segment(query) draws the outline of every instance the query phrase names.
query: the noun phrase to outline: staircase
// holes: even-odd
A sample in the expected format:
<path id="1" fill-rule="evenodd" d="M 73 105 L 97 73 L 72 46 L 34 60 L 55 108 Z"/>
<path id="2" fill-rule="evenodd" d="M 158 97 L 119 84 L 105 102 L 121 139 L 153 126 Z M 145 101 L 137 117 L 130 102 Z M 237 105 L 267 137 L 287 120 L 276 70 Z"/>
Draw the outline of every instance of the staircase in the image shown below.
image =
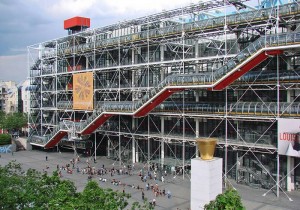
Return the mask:
<path id="1" fill-rule="evenodd" d="M 141 117 L 146 115 L 175 92 L 179 92 L 188 89 L 205 89 L 213 91 L 218 91 L 224 89 L 236 80 L 268 58 L 269 56 L 273 56 L 281 54 L 288 49 L 300 47 L 300 32 L 296 32 L 296 33 L 262 36 L 226 63 L 225 65 L 213 72 L 197 74 L 179 75 L 171 75 L 167 77 L 156 87 L 152 89 L 139 100 L 135 102 L 106 102 L 94 110 L 93 114 L 85 121 L 79 123 L 75 123 L 76 132 L 81 135 L 85 135 L 90 134 L 112 116 L 115 115 L 130 115 L 134 117 Z M 51 134 L 47 135 L 39 145 L 45 148 L 50 148 L 56 145 L 68 132 L 62 123 L 58 127 L 53 130 Z"/>

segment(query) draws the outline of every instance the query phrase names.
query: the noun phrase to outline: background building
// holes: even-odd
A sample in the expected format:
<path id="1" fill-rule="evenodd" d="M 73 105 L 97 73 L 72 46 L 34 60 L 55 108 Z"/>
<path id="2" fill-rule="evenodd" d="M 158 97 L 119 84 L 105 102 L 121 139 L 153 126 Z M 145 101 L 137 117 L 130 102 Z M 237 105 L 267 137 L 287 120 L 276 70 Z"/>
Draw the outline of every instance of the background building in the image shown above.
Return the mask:
<path id="1" fill-rule="evenodd" d="M 20 98 L 21 102 L 22 100 L 22 110 L 19 112 L 28 113 L 29 113 L 30 109 L 30 89 L 31 91 L 30 80 L 28 79 L 24 81 L 19 85 L 20 93 L 21 91 Z"/>
<path id="2" fill-rule="evenodd" d="M 11 81 L 0 81 L 1 97 L 0 101 L 1 105 L 0 104 L 2 111 L 3 111 L 7 113 L 16 112 L 18 111 L 18 94 L 19 96 L 18 88 L 15 82 Z"/>
<path id="3" fill-rule="evenodd" d="M 97 153 L 115 159 L 121 163 L 150 162 L 184 177 L 190 177 L 190 159 L 198 156 L 195 138 L 218 138 L 217 156 L 222 157 L 224 161 L 224 179 L 231 178 L 238 182 L 256 187 L 270 189 L 274 187 L 290 190 L 297 188 L 300 181 L 299 156 L 297 146 L 300 113 L 299 102 L 300 61 L 299 57 L 300 37 L 299 27 L 300 5 L 295 1 L 271 1 L 214 1 L 196 4 L 95 29 L 87 29 L 90 23 L 88 18 L 76 17 L 65 21 L 65 28 L 70 32 L 68 36 L 30 46 L 28 48 L 31 60 L 29 69 L 31 89 L 30 98 L 31 104 L 29 120 L 31 144 L 38 147 L 53 148 L 58 144 L 63 147 L 78 148 L 89 154 Z"/>

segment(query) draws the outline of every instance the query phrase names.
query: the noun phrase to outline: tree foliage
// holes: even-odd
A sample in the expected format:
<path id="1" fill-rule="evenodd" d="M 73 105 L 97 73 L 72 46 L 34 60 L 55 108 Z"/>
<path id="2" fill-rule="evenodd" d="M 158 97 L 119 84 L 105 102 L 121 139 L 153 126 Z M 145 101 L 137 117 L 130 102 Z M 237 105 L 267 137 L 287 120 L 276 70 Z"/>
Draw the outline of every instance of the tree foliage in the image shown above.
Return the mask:
<path id="1" fill-rule="evenodd" d="M 0 145 L 4 145 L 11 144 L 11 136 L 8 134 L 0 134 Z"/>
<path id="2" fill-rule="evenodd" d="M 9 130 L 9 131 L 21 129 L 23 127 L 27 125 L 27 118 L 26 114 L 18 112 L 14 112 L 16 113 L 11 113 L 4 115 L 4 118 L 0 121 L 2 128 Z M 1 113 L 0 115 L 1 117 Z"/>
<path id="3" fill-rule="evenodd" d="M 41 173 L 33 169 L 26 170 L 26 172 L 22 170 L 21 165 L 13 161 L 4 167 L 0 166 L 0 209 L 35 209 L 40 210 L 49 209 L 53 210 L 66 209 L 74 210 L 73 209 L 81 210 L 90 209 L 101 209 L 105 210 L 118 209 L 125 209 L 128 205 L 128 200 L 131 196 L 125 193 L 114 191 L 111 189 L 103 189 L 99 187 L 97 182 L 93 181 L 89 181 L 82 193 L 77 191 L 73 182 L 66 180 L 61 180 L 56 171 L 50 176 Z M 132 209 L 150 209 L 149 204 L 139 205 L 135 203 L 132 207 Z"/>
<path id="4" fill-rule="evenodd" d="M 60 180 L 57 173 L 54 173 L 52 176 L 48 176 L 37 171 L 32 169 L 30 169 L 26 172 L 22 170 L 20 164 L 14 162 L 10 162 L 9 164 L 3 167 L 0 167 L 0 186 L 1 184 L 0 193 L 1 197 L 0 202 L 0 209 L 27 209 L 31 208 L 38 209 L 50 209 L 50 205 L 54 203 L 57 204 L 63 203 L 63 205 L 67 205 L 72 198 L 76 196 L 76 189 L 73 183 L 67 180 Z"/>
<path id="5" fill-rule="evenodd" d="M 3 128 L 3 122 L 5 118 L 5 112 L 1 110 L 0 111 L 0 128 Z"/>
<path id="6" fill-rule="evenodd" d="M 235 189 L 229 188 L 223 193 L 218 195 L 215 200 L 212 201 L 208 204 L 204 206 L 204 209 L 207 210 L 222 210 L 226 209 L 227 210 L 244 210 L 245 208 L 242 203 L 241 200 L 241 198 L 238 193 Z"/>

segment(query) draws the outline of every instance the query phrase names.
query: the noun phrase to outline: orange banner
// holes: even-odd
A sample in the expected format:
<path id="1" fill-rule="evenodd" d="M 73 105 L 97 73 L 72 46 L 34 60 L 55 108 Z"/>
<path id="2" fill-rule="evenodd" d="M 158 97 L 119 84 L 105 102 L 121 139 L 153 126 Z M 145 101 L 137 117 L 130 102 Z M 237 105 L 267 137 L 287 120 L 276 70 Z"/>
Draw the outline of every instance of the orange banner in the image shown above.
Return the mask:
<path id="1" fill-rule="evenodd" d="M 86 73 L 82 73 L 74 74 L 73 77 L 73 109 L 88 110 L 93 110 L 93 74 L 92 72 L 88 72 Z"/>

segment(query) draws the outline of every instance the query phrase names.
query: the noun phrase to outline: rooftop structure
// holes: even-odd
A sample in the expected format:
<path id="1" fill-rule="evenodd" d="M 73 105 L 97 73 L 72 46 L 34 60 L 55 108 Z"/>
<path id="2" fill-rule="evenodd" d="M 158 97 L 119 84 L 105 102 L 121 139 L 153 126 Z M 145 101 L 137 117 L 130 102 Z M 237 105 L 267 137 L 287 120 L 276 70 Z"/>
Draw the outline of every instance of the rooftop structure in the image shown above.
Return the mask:
<path id="1" fill-rule="evenodd" d="M 69 34 L 71 34 L 79 32 L 85 30 L 90 27 L 90 18 L 80 17 L 74 17 L 69 19 L 68 19 L 64 21 L 64 29 L 67 30 L 68 30 Z"/>

